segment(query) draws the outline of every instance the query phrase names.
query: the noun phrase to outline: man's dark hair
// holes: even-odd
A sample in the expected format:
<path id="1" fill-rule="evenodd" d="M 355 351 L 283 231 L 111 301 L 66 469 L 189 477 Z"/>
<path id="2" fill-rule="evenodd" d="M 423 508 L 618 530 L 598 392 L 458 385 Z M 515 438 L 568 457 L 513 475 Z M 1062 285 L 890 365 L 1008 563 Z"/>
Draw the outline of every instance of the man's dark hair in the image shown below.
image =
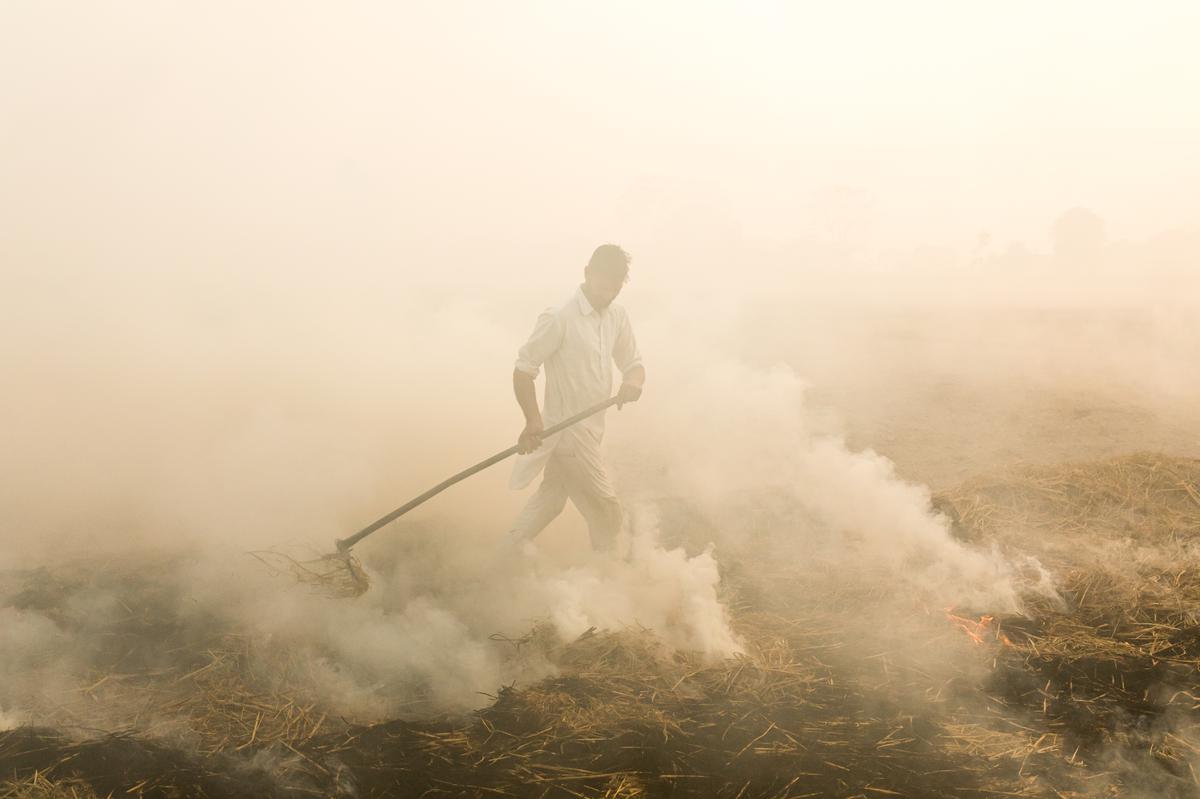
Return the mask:
<path id="1" fill-rule="evenodd" d="M 587 265 L 588 269 L 615 275 L 624 279 L 628 279 L 629 265 L 632 257 L 619 246 L 614 244 L 603 244 L 595 249 Z"/>

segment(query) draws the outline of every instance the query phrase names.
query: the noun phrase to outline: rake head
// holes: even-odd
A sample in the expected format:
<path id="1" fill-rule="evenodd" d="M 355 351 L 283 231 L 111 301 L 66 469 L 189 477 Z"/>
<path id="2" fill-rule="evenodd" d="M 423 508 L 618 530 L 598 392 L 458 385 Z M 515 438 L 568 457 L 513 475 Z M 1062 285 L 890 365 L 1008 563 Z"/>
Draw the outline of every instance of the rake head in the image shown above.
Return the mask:
<path id="1" fill-rule="evenodd" d="M 257 551 L 249 553 L 263 563 L 275 574 L 290 573 L 297 581 L 308 586 L 315 592 L 338 598 L 354 598 L 366 592 L 370 586 L 369 577 L 356 557 L 347 549 L 339 547 L 338 551 L 324 555 L 314 559 L 298 560 L 284 553 L 274 550 Z"/>

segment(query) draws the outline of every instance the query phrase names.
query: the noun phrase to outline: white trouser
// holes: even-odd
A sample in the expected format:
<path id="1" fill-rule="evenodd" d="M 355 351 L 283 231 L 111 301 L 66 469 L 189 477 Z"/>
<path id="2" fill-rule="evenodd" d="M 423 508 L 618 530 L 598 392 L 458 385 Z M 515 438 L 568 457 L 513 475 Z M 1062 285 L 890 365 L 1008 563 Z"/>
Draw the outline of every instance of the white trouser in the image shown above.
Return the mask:
<path id="1" fill-rule="evenodd" d="M 509 534 L 511 543 L 521 544 L 535 537 L 562 512 L 568 497 L 582 515 L 587 523 L 593 549 L 599 551 L 614 551 L 621 522 L 621 508 L 598 452 L 594 452 L 587 448 L 573 448 L 559 446 L 547 460 L 542 482 L 516 519 Z"/>

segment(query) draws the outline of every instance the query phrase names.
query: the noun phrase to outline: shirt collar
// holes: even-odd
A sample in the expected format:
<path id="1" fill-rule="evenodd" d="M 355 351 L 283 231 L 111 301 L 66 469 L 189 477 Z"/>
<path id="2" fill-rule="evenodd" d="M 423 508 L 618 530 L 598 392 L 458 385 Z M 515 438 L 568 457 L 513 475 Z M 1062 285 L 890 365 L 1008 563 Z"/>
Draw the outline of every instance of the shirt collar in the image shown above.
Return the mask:
<path id="1" fill-rule="evenodd" d="M 582 315 L 587 316 L 597 311 L 591 304 L 584 293 L 582 284 L 577 291 L 577 300 L 580 311 Z"/>

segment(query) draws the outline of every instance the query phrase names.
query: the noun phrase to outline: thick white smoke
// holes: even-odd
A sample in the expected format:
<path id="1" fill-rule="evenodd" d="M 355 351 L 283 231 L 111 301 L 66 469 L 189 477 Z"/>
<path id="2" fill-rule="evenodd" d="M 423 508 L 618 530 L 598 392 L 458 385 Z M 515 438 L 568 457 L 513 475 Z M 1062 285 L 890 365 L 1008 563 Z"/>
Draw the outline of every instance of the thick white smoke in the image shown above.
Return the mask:
<path id="1" fill-rule="evenodd" d="M 640 462 L 626 464 L 630 474 L 656 475 L 658 492 L 690 499 L 718 520 L 729 507 L 750 508 L 767 504 L 769 496 L 785 496 L 797 513 L 788 529 L 764 546 L 783 547 L 779 552 L 761 551 L 754 554 L 768 562 L 787 557 L 798 578 L 833 572 L 848 580 L 885 580 L 893 582 L 901 595 L 942 606 L 961 605 L 1009 612 L 1019 609 L 1017 575 L 1013 565 L 997 552 L 978 550 L 952 537 L 947 520 L 931 509 L 929 488 L 898 478 L 893 462 L 871 450 L 852 451 L 805 399 L 805 383 L 790 367 L 756 368 L 718 356 L 711 360 L 675 361 L 666 383 L 671 389 L 637 419 L 634 434 L 622 437 L 624 447 L 638 441 Z M 737 548 L 742 543 L 728 538 L 723 543 Z"/>

